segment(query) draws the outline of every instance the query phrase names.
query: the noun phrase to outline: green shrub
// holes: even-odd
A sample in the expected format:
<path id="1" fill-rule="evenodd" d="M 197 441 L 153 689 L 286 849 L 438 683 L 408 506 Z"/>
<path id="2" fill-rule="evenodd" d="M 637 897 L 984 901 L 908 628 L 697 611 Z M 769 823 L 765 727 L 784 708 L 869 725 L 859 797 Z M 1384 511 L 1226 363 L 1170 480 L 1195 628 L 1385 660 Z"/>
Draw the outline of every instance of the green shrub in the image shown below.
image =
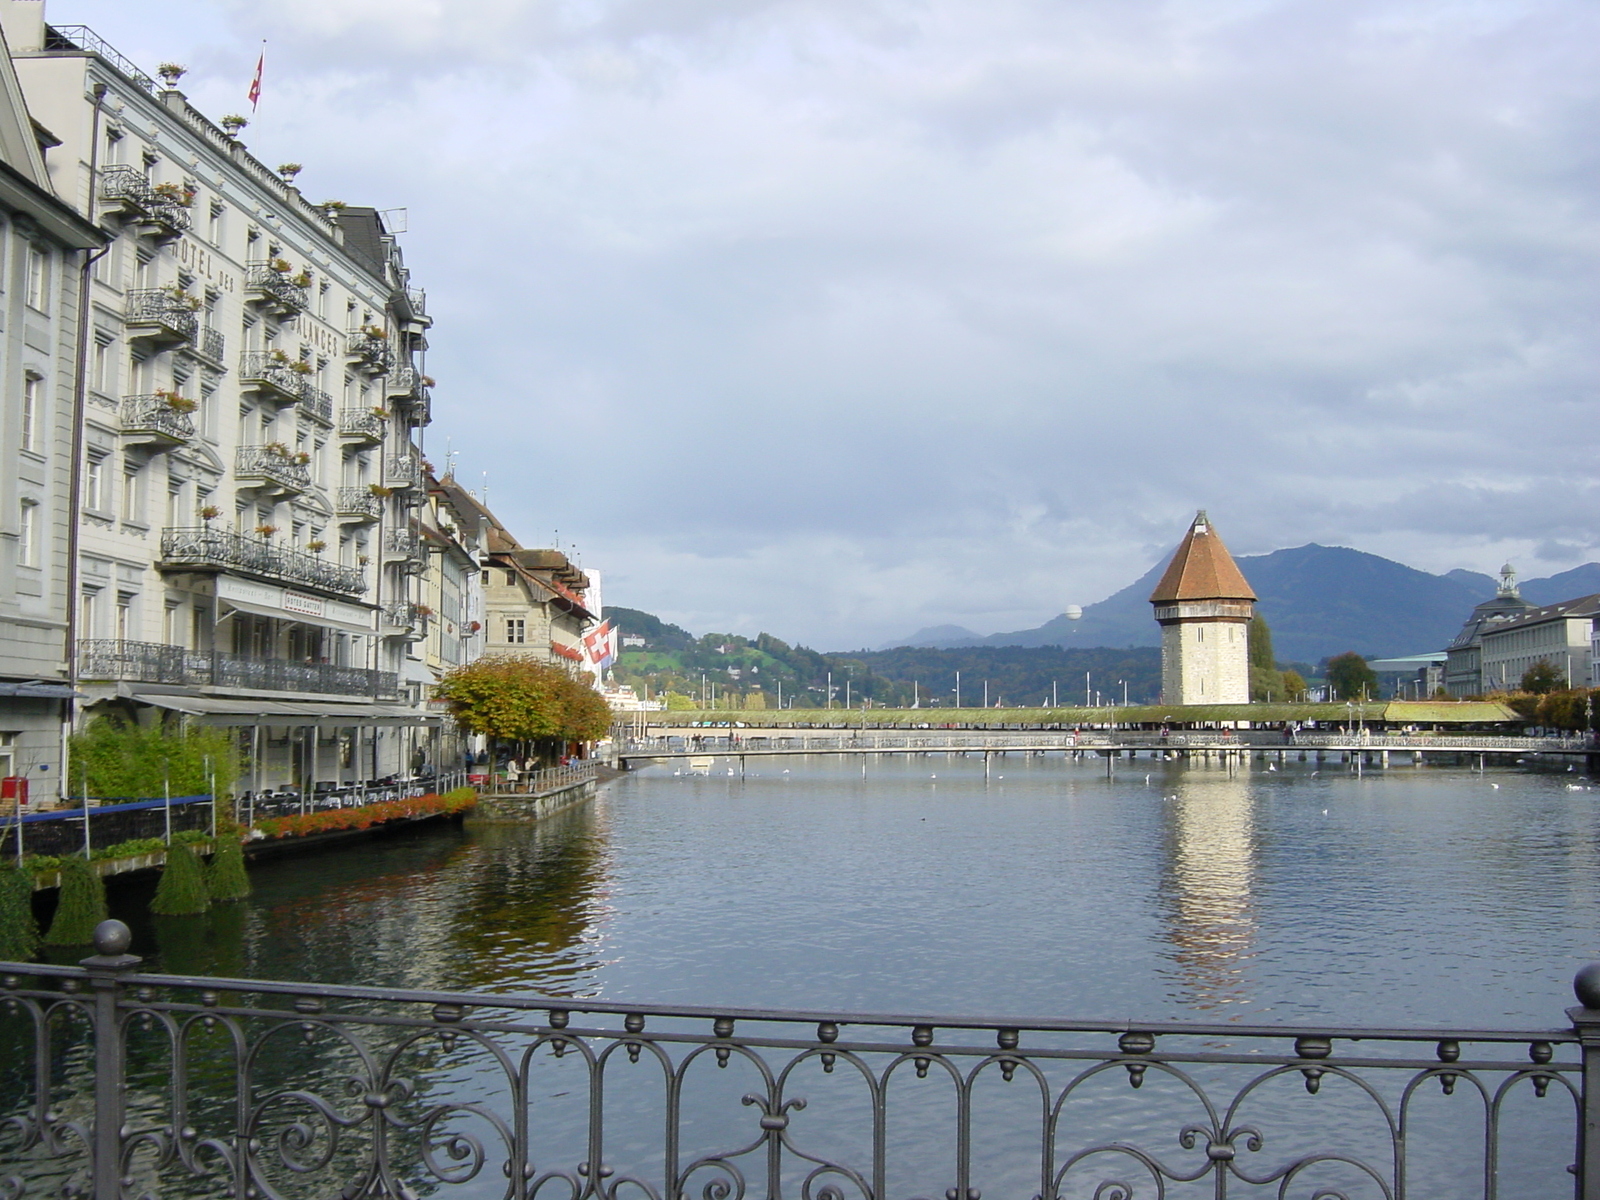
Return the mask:
<path id="1" fill-rule="evenodd" d="M 166 842 L 160 838 L 141 838 L 126 841 L 93 850 L 92 859 L 96 861 L 134 856 L 158 852 L 166 848 Z"/>
<path id="2" fill-rule="evenodd" d="M 39 948 L 40 934 L 32 909 L 33 878 L 30 872 L 8 865 L 0 868 L 0 961 L 27 961 L 33 958 Z"/>
<path id="3" fill-rule="evenodd" d="M 238 773 L 237 745 L 226 729 L 195 726 L 185 730 L 175 724 L 144 726 L 124 722 L 112 717 L 101 717 L 70 739 L 72 789 L 95 797 L 149 799 L 162 797 L 170 786 L 171 796 L 209 794 L 214 773 L 218 791 L 228 793 Z"/>
<path id="4" fill-rule="evenodd" d="M 58 906 L 45 940 L 48 945 L 72 946 L 92 944 L 95 927 L 108 917 L 104 882 L 84 858 L 73 856 L 62 861 Z"/>
<path id="5" fill-rule="evenodd" d="M 217 901 L 231 901 L 241 899 L 249 895 L 250 885 L 246 870 L 242 846 L 235 830 L 219 830 L 216 847 L 207 870 L 207 883 L 211 898 Z"/>
<path id="6" fill-rule="evenodd" d="M 178 842 L 169 849 L 165 866 L 150 908 L 153 913 L 165 915 L 188 915 L 204 912 L 210 905 L 204 872 L 199 859 L 190 846 Z"/>

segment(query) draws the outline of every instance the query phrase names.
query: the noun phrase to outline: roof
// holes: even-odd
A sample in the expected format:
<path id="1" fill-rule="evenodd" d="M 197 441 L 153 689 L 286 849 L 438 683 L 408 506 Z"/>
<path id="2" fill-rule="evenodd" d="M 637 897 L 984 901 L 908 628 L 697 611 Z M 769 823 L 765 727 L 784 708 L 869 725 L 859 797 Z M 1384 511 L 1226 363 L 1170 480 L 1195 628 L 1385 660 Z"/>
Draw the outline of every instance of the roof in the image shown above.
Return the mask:
<path id="1" fill-rule="evenodd" d="M 1256 600 L 1256 595 L 1238 568 L 1220 537 L 1202 509 L 1197 516 L 1150 597 L 1150 603 L 1158 604 L 1189 600 L 1223 599 Z"/>
<path id="2" fill-rule="evenodd" d="M 1600 615 L 1600 592 L 1551 605 L 1535 608 L 1483 630 L 1484 635 L 1492 634 L 1497 635 L 1503 632 L 1561 619 L 1585 619 Z"/>

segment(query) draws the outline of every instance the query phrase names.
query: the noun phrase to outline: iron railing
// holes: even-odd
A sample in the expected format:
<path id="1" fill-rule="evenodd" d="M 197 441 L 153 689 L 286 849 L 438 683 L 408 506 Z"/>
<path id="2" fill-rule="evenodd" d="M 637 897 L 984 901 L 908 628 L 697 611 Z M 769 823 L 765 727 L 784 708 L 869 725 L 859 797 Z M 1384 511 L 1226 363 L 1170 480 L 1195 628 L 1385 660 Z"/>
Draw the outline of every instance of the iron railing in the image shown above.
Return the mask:
<path id="1" fill-rule="evenodd" d="M 263 539 L 250 538 L 235 532 L 204 527 L 166 528 L 162 536 L 162 567 L 166 569 L 202 568 L 232 570 L 267 579 L 350 596 L 361 595 L 366 589 L 365 573 L 358 568 L 343 566 L 318 556 L 276 546 Z"/>
<path id="2" fill-rule="evenodd" d="M 387 338 L 375 335 L 362 330 L 351 331 L 348 337 L 347 354 L 356 360 L 358 368 L 377 373 L 387 372 L 393 360 L 393 353 Z"/>
<path id="3" fill-rule="evenodd" d="M 260 446 L 242 446 L 236 450 L 235 475 L 241 478 L 265 480 L 290 490 L 303 491 L 312 486 L 308 465 L 268 447 Z"/>
<path id="4" fill-rule="evenodd" d="M 100 174 L 100 196 L 102 200 L 116 201 L 128 207 L 142 212 L 155 203 L 155 193 L 152 185 L 144 172 L 135 167 L 124 165 L 113 165 L 102 168 Z"/>
<path id="5" fill-rule="evenodd" d="M 191 1193 L 273 1197 L 466 1195 L 573 1200 L 880 1200 L 900 1196 L 1130 1199 L 1184 1194 L 1393 1200 L 1409 1196 L 1600 1200 L 1600 964 L 1578 973 L 1579 1007 L 1553 1030 L 1408 1029 L 1244 1026 L 1223 1022 L 1031 1020 L 638 1005 L 589 998 L 446 992 L 141 973 L 126 925 L 105 921 L 81 967 L 9 962 L 0 967 L 1 1028 L 13 1056 L 0 1112 L 7 1145 L 4 1194 L 128 1197 Z"/>
<path id="6" fill-rule="evenodd" d="M 388 425 L 386 418 L 368 408 L 358 408 L 346 407 L 340 411 L 339 428 L 341 435 L 360 438 L 373 442 L 381 441 L 386 434 Z"/>
<path id="7" fill-rule="evenodd" d="M 407 528 L 391 528 L 386 533 L 384 539 L 384 551 L 387 555 L 405 558 L 417 557 L 421 550 L 421 541 L 419 533 Z"/>
<path id="8" fill-rule="evenodd" d="M 390 458 L 385 465 L 384 477 L 387 484 L 398 489 L 406 489 L 418 487 L 421 483 L 422 471 L 420 458 L 414 455 L 397 455 Z"/>
<path id="9" fill-rule="evenodd" d="M 513 778 L 506 769 L 492 776 L 480 789 L 488 792 L 539 795 L 557 791 L 597 779 L 600 760 L 588 759 L 566 765 L 539 769 Z"/>
<path id="10" fill-rule="evenodd" d="M 308 381 L 303 388 L 300 410 L 326 425 L 332 425 L 334 414 L 333 398 L 330 394 Z"/>
<path id="11" fill-rule="evenodd" d="M 403 398 L 413 398 L 420 384 L 421 375 L 415 367 L 409 364 L 397 364 L 390 367 L 386 377 L 386 394 Z"/>
<path id="12" fill-rule="evenodd" d="M 307 290 L 295 283 L 285 273 L 274 268 L 269 262 L 247 264 L 246 289 L 257 300 L 270 305 L 286 313 L 300 313 L 306 309 L 309 302 Z"/>
<path id="13" fill-rule="evenodd" d="M 153 95 L 157 90 L 157 83 L 85 24 L 45 26 L 44 50 L 78 50 L 95 54 L 132 82 Z"/>
<path id="14" fill-rule="evenodd" d="M 224 361 L 226 350 L 225 336 L 220 330 L 207 326 L 201 329 L 199 337 L 196 342 L 195 350 L 208 359 L 219 364 Z"/>
<path id="15" fill-rule="evenodd" d="M 384 624 L 393 628 L 409 630 L 415 627 L 421 619 L 415 604 L 407 601 L 385 603 L 382 610 Z"/>
<path id="16" fill-rule="evenodd" d="M 399 695 L 398 674 L 356 667 L 278 659 L 262 659 L 219 651 L 191 651 L 179 646 L 112 639 L 86 639 L 79 642 L 79 674 L 83 679 L 127 681 L 190 686 L 209 686 L 392 698 Z"/>
<path id="17" fill-rule="evenodd" d="M 193 422 L 188 412 L 173 406 L 168 397 L 159 395 L 137 395 L 124 397 L 121 409 L 121 422 L 124 433 L 151 433 L 176 441 L 186 441 L 194 436 L 195 430 Z"/>
<path id="18" fill-rule="evenodd" d="M 292 369 L 290 361 L 271 352 L 246 352 L 241 358 L 240 380 L 243 385 L 259 389 L 266 388 L 282 401 L 297 403 L 303 399 L 308 385 L 305 375 Z"/>
<path id="19" fill-rule="evenodd" d="M 194 340 L 199 330 L 199 320 L 195 310 L 189 302 L 163 288 L 134 289 L 127 293 L 124 320 L 127 325 L 154 329 L 159 337 L 178 342 Z"/>
<path id="20" fill-rule="evenodd" d="M 336 500 L 336 511 L 341 516 L 357 517 L 365 519 L 376 520 L 382 516 L 383 508 L 382 497 L 373 493 L 368 487 L 342 487 L 338 489 Z"/>

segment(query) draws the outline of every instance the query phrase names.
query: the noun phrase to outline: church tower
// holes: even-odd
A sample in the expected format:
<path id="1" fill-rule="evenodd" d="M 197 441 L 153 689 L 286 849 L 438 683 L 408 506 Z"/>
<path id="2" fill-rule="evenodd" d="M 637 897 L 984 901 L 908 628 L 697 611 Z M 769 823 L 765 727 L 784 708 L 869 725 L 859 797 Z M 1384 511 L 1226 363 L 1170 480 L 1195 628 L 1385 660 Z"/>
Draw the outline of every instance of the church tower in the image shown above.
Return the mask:
<path id="1" fill-rule="evenodd" d="M 1162 702 L 1169 705 L 1249 703 L 1248 627 L 1256 597 L 1202 509 L 1197 516 L 1149 599 L 1162 632 Z"/>

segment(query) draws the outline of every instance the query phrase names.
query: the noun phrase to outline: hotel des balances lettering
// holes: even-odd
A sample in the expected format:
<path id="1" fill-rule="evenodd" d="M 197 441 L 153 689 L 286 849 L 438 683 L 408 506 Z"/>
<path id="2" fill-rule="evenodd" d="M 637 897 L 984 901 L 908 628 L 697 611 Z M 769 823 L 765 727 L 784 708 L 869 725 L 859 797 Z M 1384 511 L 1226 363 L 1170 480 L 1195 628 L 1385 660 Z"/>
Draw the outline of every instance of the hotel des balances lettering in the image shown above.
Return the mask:
<path id="1" fill-rule="evenodd" d="M 425 709 L 429 607 L 421 601 L 430 542 L 419 515 L 426 489 L 420 437 L 429 420 L 431 381 L 422 373 L 429 319 L 392 233 L 374 208 L 313 205 L 285 178 L 250 155 L 238 135 L 198 113 L 172 81 L 154 81 L 83 27 L 50 27 L 41 0 L 0 0 L 0 16 L 23 97 L 37 127 L 48 132 L 44 161 L 54 193 L 103 232 L 109 247 L 90 269 L 81 412 L 81 507 L 63 553 L 76 564 L 76 605 L 66 605 L 68 670 L 86 710 L 160 708 L 206 723 L 238 727 L 255 760 L 254 787 L 307 778 L 308 763 L 320 763 L 319 778 L 367 779 L 398 773 L 437 743 L 440 718 Z M 471 623 L 464 593 L 452 629 Z"/>

